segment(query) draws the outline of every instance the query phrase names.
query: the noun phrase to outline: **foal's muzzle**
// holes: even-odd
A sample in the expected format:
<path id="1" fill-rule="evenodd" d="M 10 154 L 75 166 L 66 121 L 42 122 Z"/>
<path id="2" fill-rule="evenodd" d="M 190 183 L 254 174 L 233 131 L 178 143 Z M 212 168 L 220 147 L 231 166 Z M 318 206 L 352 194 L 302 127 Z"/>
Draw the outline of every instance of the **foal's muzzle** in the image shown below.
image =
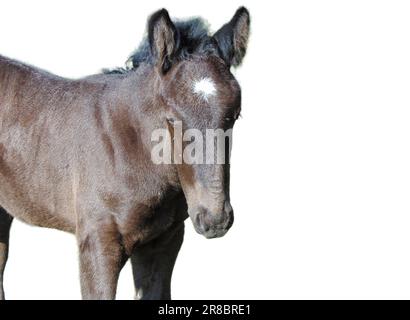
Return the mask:
<path id="1" fill-rule="evenodd" d="M 196 231 L 200 234 L 204 236 L 209 239 L 214 238 L 221 237 L 225 235 L 232 225 L 234 220 L 233 210 L 229 202 L 225 200 L 223 212 L 216 213 L 212 213 L 204 207 L 199 207 L 190 215 L 194 225 Z"/>

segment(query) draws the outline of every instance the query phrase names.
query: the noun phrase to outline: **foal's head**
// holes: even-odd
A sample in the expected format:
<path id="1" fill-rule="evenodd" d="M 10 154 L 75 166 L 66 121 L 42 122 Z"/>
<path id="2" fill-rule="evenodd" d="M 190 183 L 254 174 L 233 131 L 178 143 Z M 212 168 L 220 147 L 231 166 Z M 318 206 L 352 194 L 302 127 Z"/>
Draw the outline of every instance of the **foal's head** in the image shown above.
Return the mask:
<path id="1" fill-rule="evenodd" d="M 179 180 L 187 201 L 188 211 L 197 232 L 208 238 L 223 236 L 233 223 L 233 212 L 229 195 L 229 167 L 230 131 L 239 115 L 241 106 L 241 93 L 239 85 L 229 68 L 239 66 L 245 54 L 249 32 L 249 12 L 244 8 L 239 8 L 231 20 L 213 35 L 201 31 L 205 26 L 198 21 L 193 23 L 173 23 L 166 10 L 160 10 L 152 15 L 148 23 L 148 42 L 152 57 L 151 63 L 156 69 L 159 97 L 164 123 L 173 139 L 174 154 L 181 157 L 181 162 L 175 161 Z M 177 124 L 181 127 L 184 134 L 181 144 L 177 143 Z M 196 144 L 196 148 L 189 147 L 193 140 L 203 140 L 201 145 Z M 139 64 L 138 57 L 133 60 L 134 66 Z M 217 138 L 211 135 L 220 133 Z"/>

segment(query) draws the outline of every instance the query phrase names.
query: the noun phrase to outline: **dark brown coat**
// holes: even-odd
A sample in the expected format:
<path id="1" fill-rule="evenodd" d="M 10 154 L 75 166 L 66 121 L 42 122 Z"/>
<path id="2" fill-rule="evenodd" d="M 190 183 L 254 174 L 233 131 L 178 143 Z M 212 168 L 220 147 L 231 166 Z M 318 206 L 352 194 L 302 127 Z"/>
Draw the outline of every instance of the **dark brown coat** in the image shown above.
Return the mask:
<path id="1" fill-rule="evenodd" d="M 80 259 L 82 294 L 85 299 L 111 299 L 115 297 L 116 285 L 120 270 L 129 257 L 132 261 L 137 297 L 148 299 L 170 298 L 170 282 L 173 266 L 183 238 L 183 221 L 190 215 L 198 232 L 208 237 L 222 236 L 233 223 L 233 213 L 229 201 L 229 165 L 156 165 L 151 160 L 151 135 L 154 129 L 169 127 L 176 116 L 185 126 L 200 129 L 233 127 L 233 119 L 240 109 L 240 88 L 228 69 L 230 65 L 239 63 L 245 52 L 250 15 L 241 7 L 228 25 L 213 37 L 214 51 L 204 50 L 183 59 L 178 54 L 183 47 L 178 31 L 164 9 L 152 15 L 148 25 L 151 59 L 124 73 L 99 74 L 78 80 L 69 80 L 0 56 L 0 298 L 4 298 L 2 279 L 8 251 L 8 236 L 12 217 L 33 225 L 62 230 L 75 234 L 78 240 Z M 204 76 L 214 79 L 221 94 L 209 103 L 199 102 L 190 88 L 191 81 Z"/>

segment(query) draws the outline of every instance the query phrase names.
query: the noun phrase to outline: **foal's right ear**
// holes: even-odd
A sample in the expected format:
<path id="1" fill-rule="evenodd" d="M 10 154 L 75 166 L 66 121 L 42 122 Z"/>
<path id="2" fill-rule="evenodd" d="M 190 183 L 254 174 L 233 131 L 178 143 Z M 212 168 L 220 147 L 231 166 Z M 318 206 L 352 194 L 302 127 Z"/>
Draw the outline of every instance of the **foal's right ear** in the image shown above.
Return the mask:
<path id="1" fill-rule="evenodd" d="M 152 53 L 155 58 L 155 64 L 163 75 L 171 68 L 175 53 L 176 53 L 178 41 L 178 33 L 176 28 L 170 18 L 167 9 L 161 9 L 153 14 L 148 21 L 148 37 L 151 50 Z"/>

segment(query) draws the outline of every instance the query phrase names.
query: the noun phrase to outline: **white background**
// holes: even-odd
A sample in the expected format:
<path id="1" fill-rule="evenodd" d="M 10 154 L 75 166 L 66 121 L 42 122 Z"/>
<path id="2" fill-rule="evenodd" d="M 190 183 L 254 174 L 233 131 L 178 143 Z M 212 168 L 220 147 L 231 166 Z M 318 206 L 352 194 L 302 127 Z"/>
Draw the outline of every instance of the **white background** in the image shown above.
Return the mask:
<path id="1" fill-rule="evenodd" d="M 410 7 L 407 1 L 148 1 L 13 1 L 0 2 L 0 53 L 29 63 L 66 77 L 81 77 L 107 67 L 121 66 L 143 36 L 148 14 L 165 6 L 173 17 L 204 16 L 214 31 L 229 20 L 239 5 L 246 5 L 252 14 L 252 34 L 244 64 L 236 73 L 243 90 L 243 118 L 235 125 L 234 136 L 231 196 L 236 215 L 235 225 L 224 238 L 209 241 L 196 234 L 188 220 L 185 240 L 176 265 L 173 280 L 173 299 L 259 299 L 410 298 L 410 90 Z M 15 222 L 12 229 L 10 257 L 5 276 L 6 296 L 10 299 L 80 299 L 76 243 L 73 236 L 56 231 L 32 227 Z M 128 264 L 121 275 L 117 297 L 129 300 L 134 295 L 130 268 Z"/>

